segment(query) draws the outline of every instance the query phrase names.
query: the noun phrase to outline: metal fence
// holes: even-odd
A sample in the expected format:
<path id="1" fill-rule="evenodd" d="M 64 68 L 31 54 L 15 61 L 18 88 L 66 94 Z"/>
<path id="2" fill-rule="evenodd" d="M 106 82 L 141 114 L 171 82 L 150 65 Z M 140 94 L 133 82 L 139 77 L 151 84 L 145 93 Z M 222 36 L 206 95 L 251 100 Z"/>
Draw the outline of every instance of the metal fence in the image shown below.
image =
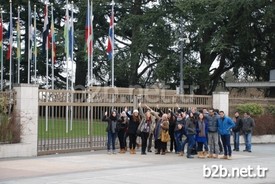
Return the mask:
<path id="1" fill-rule="evenodd" d="M 212 96 L 177 95 L 175 91 L 160 89 L 146 89 L 124 88 L 95 87 L 82 91 L 50 90 L 39 90 L 39 111 L 38 134 L 38 155 L 66 152 L 94 150 L 106 148 L 107 137 L 105 132 L 106 128 L 106 123 L 101 121 L 105 111 L 109 112 L 115 108 L 118 112 L 122 112 L 126 106 L 130 111 L 136 108 L 139 102 L 146 104 L 154 109 L 158 106 L 165 111 L 167 111 L 169 107 L 176 112 L 176 104 L 185 109 L 192 107 L 204 108 L 208 108 L 212 106 Z"/>

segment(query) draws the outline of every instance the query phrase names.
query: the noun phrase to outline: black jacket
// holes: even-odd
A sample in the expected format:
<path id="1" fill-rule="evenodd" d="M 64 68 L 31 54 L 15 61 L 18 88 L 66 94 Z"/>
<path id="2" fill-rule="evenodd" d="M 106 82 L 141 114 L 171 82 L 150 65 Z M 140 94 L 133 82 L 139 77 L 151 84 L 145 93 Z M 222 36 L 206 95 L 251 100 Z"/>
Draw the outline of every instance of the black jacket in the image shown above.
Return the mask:
<path id="1" fill-rule="evenodd" d="M 240 130 L 241 130 L 243 125 L 242 120 L 240 117 L 234 117 L 236 118 L 235 127 L 234 126 L 232 130 L 234 131 L 232 132 L 240 132 Z"/>

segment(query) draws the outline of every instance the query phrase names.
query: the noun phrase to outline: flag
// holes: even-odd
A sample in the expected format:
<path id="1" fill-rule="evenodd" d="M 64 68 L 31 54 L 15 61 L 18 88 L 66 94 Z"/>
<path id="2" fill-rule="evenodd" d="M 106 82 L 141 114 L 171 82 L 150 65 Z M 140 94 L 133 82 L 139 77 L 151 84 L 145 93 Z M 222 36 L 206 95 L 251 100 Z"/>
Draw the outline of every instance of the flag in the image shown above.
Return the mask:
<path id="1" fill-rule="evenodd" d="M 68 6 L 67 4 L 66 9 L 65 21 L 64 28 L 64 36 L 63 34 L 65 42 L 64 41 L 65 46 L 64 44 L 65 52 L 67 54 L 70 54 L 68 53 L 67 53 L 69 48 L 68 49 L 69 39 L 68 41 L 69 37 L 68 39 L 69 35 L 68 36 L 69 32 L 68 34 L 69 26 L 69 15 L 68 10 Z"/>
<path id="2" fill-rule="evenodd" d="M 73 27 L 74 29 L 73 24 L 73 16 L 70 21 L 69 28 L 69 54 L 71 58 L 71 60 L 73 60 L 72 56 L 73 58 L 73 51 L 74 37 L 73 36 L 74 32 Z"/>
<path id="3" fill-rule="evenodd" d="M 46 3 L 44 11 L 44 20 L 43 35 L 43 40 L 42 49 L 43 53 L 46 53 L 46 50 L 48 50 L 48 48 L 46 48 L 47 43 L 45 42 L 47 42 L 47 38 L 49 34 L 49 28 L 48 13 L 48 6 Z"/>
<path id="4" fill-rule="evenodd" d="M 108 59 L 111 60 L 113 56 L 113 50 L 114 44 L 113 46 L 114 42 L 113 38 L 114 34 L 113 36 L 114 30 L 114 15 L 113 10 L 112 8 L 112 13 L 110 19 L 109 34 L 108 38 L 108 42 L 107 49 Z"/>
<path id="5" fill-rule="evenodd" d="M 51 42 L 50 46 L 52 47 L 52 57 L 54 64 L 56 61 L 56 49 L 55 36 L 55 32 L 54 21 L 53 14 L 52 12 L 51 21 L 51 25 L 49 39 Z"/>
<path id="6" fill-rule="evenodd" d="M 12 31 L 11 28 L 12 30 L 12 24 L 10 21 L 8 29 L 6 36 L 7 35 L 8 40 L 10 40 Z M 11 49 L 12 45 L 11 43 L 10 45 L 11 41 L 9 41 L 7 53 L 6 59 L 9 60 L 10 58 L 10 56 L 12 48 Z"/>
<path id="7" fill-rule="evenodd" d="M 34 31 L 34 27 L 31 23 L 29 30 L 29 34 L 30 44 L 29 52 L 30 58 L 32 61 L 32 57 L 34 52 L 34 44 L 35 36 Z"/>
<path id="8" fill-rule="evenodd" d="M 20 23 L 20 15 L 18 12 L 17 26 L 16 31 L 17 29 L 17 59 L 20 60 L 21 56 L 21 38 Z"/>
<path id="9" fill-rule="evenodd" d="M 92 16 L 91 8 L 89 4 L 89 0 L 88 0 L 87 13 L 86 17 L 85 34 L 85 38 L 86 42 L 85 47 L 86 45 L 86 51 L 89 57 L 90 55 L 91 57 L 92 51 L 92 35 L 93 37 L 92 33 L 93 33 L 92 27 L 92 23 L 91 14 Z"/>

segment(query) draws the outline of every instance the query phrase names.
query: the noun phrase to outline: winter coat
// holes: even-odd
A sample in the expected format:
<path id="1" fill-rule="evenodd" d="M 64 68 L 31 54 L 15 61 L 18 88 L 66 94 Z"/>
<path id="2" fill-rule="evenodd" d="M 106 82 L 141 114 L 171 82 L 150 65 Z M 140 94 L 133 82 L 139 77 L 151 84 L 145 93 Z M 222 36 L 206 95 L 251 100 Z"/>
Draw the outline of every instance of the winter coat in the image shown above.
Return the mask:
<path id="1" fill-rule="evenodd" d="M 242 121 L 242 129 L 243 133 L 248 133 L 252 132 L 254 127 L 255 127 L 255 123 L 253 118 L 249 117 L 247 118 L 243 118 Z"/>
<path id="2" fill-rule="evenodd" d="M 187 118 L 186 121 L 185 130 L 187 135 L 195 135 L 196 133 L 196 123 L 194 118 Z"/>
<path id="3" fill-rule="evenodd" d="M 216 115 L 210 116 L 212 115 L 206 115 L 205 117 L 208 121 L 208 132 L 217 132 L 218 130 L 218 116 Z"/>
<path id="4" fill-rule="evenodd" d="M 241 128 L 242 130 L 242 123 L 243 125 L 242 120 L 240 117 L 234 117 L 236 118 L 235 127 L 234 126 L 232 130 L 234 131 L 232 132 L 240 132 Z"/>
<path id="5" fill-rule="evenodd" d="M 128 132 L 126 133 L 132 134 L 136 134 L 138 126 L 139 126 L 140 122 L 140 120 L 138 121 L 134 121 L 133 115 L 130 115 L 127 111 L 126 114 L 129 118 L 130 120 L 129 119 Z"/>
<path id="6" fill-rule="evenodd" d="M 117 116 L 115 117 L 110 117 L 112 116 L 109 117 L 105 115 L 104 114 L 102 121 L 104 121 L 108 122 L 106 130 L 106 132 L 110 132 L 115 133 L 118 131 L 117 126 L 118 121 Z"/>
<path id="7" fill-rule="evenodd" d="M 208 127 L 208 121 L 207 119 L 203 119 L 202 124 L 203 122 L 205 126 L 204 129 L 205 134 L 206 135 L 202 136 L 200 134 L 202 130 L 200 130 L 199 125 L 199 121 L 197 121 L 196 126 L 196 133 L 197 131 L 196 137 L 196 141 L 199 142 L 205 142 L 207 141 Z"/>
<path id="8" fill-rule="evenodd" d="M 235 124 L 232 120 L 232 119 L 226 116 L 225 115 L 222 119 L 221 116 L 218 120 L 218 131 L 220 135 L 230 135 L 230 129 L 232 129 L 235 125 Z"/>

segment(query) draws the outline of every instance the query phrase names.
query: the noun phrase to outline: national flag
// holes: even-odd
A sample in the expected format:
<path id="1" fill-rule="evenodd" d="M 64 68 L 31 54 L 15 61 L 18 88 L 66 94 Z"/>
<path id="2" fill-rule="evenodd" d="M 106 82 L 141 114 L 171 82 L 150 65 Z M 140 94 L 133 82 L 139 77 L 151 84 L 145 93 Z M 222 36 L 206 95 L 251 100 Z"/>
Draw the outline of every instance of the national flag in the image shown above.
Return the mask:
<path id="1" fill-rule="evenodd" d="M 46 48 L 48 35 L 49 35 L 49 28 L 48 13 L 48 6 L 46 3 L 44 11 L 44 20 L 43 35 L 43 40 L 42 49 L 43 53 L 46 53 L 46 50 L 48 50 L 48 48 Z"/>
<path id="2" fill-rule="evenodd" d="M 89 0 L 88 0 L 87 13 L 86 18 L 85 33 L 85 37 L 86 45 L 85 43 L 86 51 L 89 57 L 92 55 L 92 48 L 93 50 L 92 41 L 93 37 L 92 22 L 92 10 L 90 6 Z"/>
<path id="3" fill-rule="evenodd" d="M 68 36 L 69 32 L 68 34 L 69 26 L 69 17 L 68 8 L 68 4 L 66 7 L 65 21 L 64 28 L 64 36 L 63 34 L 65 42 L 64 43 L 65 53 L 68 54 L 70 53 L 67 53 L 69 48 L 68 46 L 69 42 L 69 34 Z"/>
<path id="4" fill-rule="evenodd" d="M 12 50 L 12 44 L 9 44 L 13 42 L 9 41 L 7 53 L 6 59 L 9 60 L 10 59 L 10 55 Z M 8 40 L 11 40 L 11 36 L 12 30 L 11 31 L 12 27 L 12 23 L 10 21 L 8 29 L 6 36 L 7 35 Z"/>
<path id="5" fill-rule="evenodd" d="M 69 54 L 71 58 L 71 60 L 73 60 L 72 56 L 73 58 L 73 51 L 74 39 L 73 34 L 74 36 L 74 29 L 73 31 L 74 27 L 73 22 L 73 18 L 72 16 L 70 21 L 69 28 Z"/>
<path id="6" fill-rule="evenodd" d="M 53 15 L 52 13 L 51 20 L 51 25 L 49 39 L 51 42 L 50 46 L 52 47 L 52 58 L 55 64 L 56 60 L 56 46 L 55 37 L 55 33 L 54 20 Z"/>
<path id="7" fill-rule="evenodd" d="M 114 35 L 114 14 L 112 9 L 112 13 L 110 19 L 109 34 L 108 38 L 108 42 L 107 49 L 108 59 L 111 60 L 113 56 L 114 42 L 113 37 L 114 37 L 113 33 Z"/>
<path id="8" fill-rule="evenodd" d="M 21 37 L 20 22 L 20 15 L 18 12 L 17 26 L 16 31 L 17 29 L 17 59 L 20 60 L 21 56 Z"/>

